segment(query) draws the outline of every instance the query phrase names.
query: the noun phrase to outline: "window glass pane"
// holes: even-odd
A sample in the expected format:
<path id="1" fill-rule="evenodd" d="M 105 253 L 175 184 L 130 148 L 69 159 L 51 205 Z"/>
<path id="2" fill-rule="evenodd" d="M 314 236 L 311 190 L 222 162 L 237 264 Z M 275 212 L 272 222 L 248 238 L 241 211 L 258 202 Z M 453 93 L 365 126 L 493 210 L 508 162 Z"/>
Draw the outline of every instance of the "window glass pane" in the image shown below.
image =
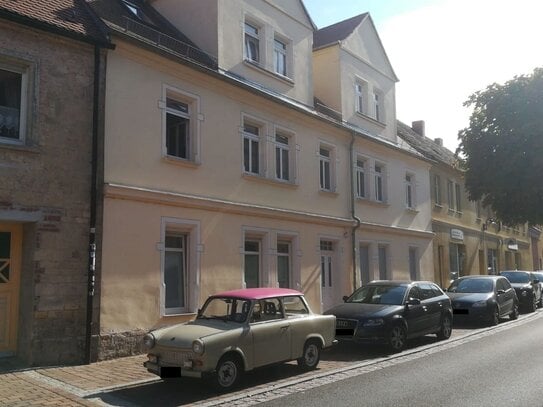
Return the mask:
<path id="1" fill-rule="evenodd" d="M 251 140 L 251 172 L 257 174 L 259 173 L 259 145 L 257 141 Z"/>
<path id="2" fill-rule="evenodd" d="M 278 281 L 279 287 L 284 288 L 290 288 L 290 256 L 279 256 L 277 260 L 278 264 Z"/>
<path id="3" fill-rule="evenodd" d="M 184 247 L 184 243 L 185 237 L 180 235 L 181 236 L 170 235 L 165 237 L 165 242 L 166 248 L 172 248 L 183 249 Z"/>
<path id="4" fill-rule="evenodd" d="M 365 245 L 360 247 L 360 267 L 361 279 L 361 283 L 364 284 L 368 283 L 370 280 L 370 271 L 369 266 L 370 268 L 369 259 L 369 246 Z"/>
<path id="5" fill-rule="evenodd" d="M 188 159 L 189 157 L 189 120 L 186 118 L 177 116 L 177 115 L 167 113 L 166 126 L 166 139 L 167 155 Z"/>
<path id="6" fill-rule="evenodd" d="M 379 247 L 378 249 L 379 271 L 379 278 L 383 280 L 387 279 L 387 251 L 386 247 Z"/>
<path id="7" fill-rule="evenodd" d="M 258 36 L 258 29 L 254 26 L 248 23 L 245 23 L 245 32 L 254 36 Z"/>
<path id="8" fill-rule="evenodd" d="M 165 308 L 181 308 L 185 306 L 185 297 L 184 292 L 185 292 L 184 269 L 184 252 L 165 252 L 164 280 L 165 286 Z"/>
<path id="9" fill-rule="evenodd" d="M 256 252 L 258 253 L 260 249 L 260 245 L 259 241 L 251 241 L 247 240 L 249 241 L 245 241 L 245 251 L 248 252 Z"/>
<path id="10" fill-rule="evenodd" d="M 277 134 L 276 137 L 276 142 L 289 146 L 288 145 L 289 140 L 287 136 L 285 136 Z"/>
<path id="11" fill-rule="evenodd" d="M 13 139 L 20 139 L 20 121 L 21 99 L 22 75 L 18 73 L 11 72 L 0 69 L 0 137 L 3 137 Z"/>
<path id="12" fill-rule="evenodd" d="M 245 254 L 245 280 L 246 288 L 255 288 L 259 286 L 259 254 Z"/>
<path id="13" fill-rule="evenodd" d="M 325 251 L 332 251 L 333 249 L 333 243 L 332 241 L 328 241 L 322 240 L 320 243 L 320 250 Z"/>
<path id="14" fill-rule="evenodd" d="M 244 171 L 249 172 L 250 168 L 250 139 L 246 138 L 244 138 L 244 147 L 243 145 L 244 151 Z"/>
<path id="15" fill-rule="evenodd" d="M 244 132 L 257 136 L 259 135 L 259 127 L 254 125 L 248 124 L 244 124 Z"/>
<path id="16" fill-rule="evenodd" d="M 330 158 L 330 151 L 326 149 L 322 148 L 320 148 L 320 152 L 319 152 L 321 156 Z"/>
<path id="17" fill-rule="evenodd" d="M 287 180 L 289 179 L 289 163 L 288 150 L 282 150 L 282 164 L 281 168 L 282 172 L 282 179 Z"/>
<path id="18" fill-rule="evenodd" d="M 188 114 L 189 112 L 189 108 L 188 104 L 181 102 L 171 98 L 167 98 L 166 100 L 166 104 L 167 108 L 172 109 Z"/>

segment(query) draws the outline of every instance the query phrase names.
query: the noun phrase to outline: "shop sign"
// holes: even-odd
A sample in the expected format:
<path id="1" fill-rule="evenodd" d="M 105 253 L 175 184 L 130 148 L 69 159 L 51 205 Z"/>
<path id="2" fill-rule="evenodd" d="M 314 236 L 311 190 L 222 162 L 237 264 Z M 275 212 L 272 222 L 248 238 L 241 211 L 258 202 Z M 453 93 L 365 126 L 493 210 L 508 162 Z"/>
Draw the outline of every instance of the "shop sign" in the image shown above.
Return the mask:
<path id="1" fill-rule="evenodd" d="M 464 241 L 464 235 L 462 230 L 456 229 L 451 229 L 450 231 L 450 235 L 452 239 Z"/>
<path id="2" fill-rule="evenodd" d="M 508 250 L 517 251 L 518 251 L 518 245 L 515 239 L 509 239 L 507 242 L 507 246 Z"/>

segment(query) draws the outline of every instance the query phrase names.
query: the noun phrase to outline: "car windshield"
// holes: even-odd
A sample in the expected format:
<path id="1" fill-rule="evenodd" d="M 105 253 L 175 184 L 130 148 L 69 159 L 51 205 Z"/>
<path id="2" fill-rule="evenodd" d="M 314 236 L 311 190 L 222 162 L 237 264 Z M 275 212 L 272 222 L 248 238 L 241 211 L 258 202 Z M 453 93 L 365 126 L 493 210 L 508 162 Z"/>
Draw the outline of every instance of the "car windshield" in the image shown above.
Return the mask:
<path id="1" fill-rule="evenodd" d="M 448 289 L 449 292 L 466 293 L 488 293 L 493 291 L 493 281 L 489 279 L 481 278 L 482 279 L 472 278 L 466 279 L 460 279 L 456 280 L 452 283 Z"/>
<path id="2" fill-rule="evenodd" d="M 352 303 L 379 304 L 398 305 L 402 305 L 407 287 L 398 285 L 368 285 L 362 287 L 353 293 L 345 302 Z"/>
<path id="3" fill-rule="evenodd" d="M 208 300 L 198 315 L 197 319 L 219 319 L 225 321 L 240 322 L 245 322 L 249 313 L 251 302 L 247 300 L 232 298 L 215 297 Z"/>
<path id="4" fill-rule="evenodd" d="M 501 275 L 505 277 L 512 283 L 529 283 L 530 279 L 528 273 L 514 272 L 502 272 Z"/>

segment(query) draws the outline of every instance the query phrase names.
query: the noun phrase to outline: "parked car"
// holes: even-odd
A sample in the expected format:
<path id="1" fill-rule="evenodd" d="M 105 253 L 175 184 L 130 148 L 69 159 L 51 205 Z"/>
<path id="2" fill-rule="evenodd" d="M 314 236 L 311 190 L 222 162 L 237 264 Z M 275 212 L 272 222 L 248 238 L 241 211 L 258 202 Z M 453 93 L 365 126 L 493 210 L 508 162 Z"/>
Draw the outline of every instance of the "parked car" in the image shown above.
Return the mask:
<path id="1" fill-rule="evenodd" d="M 533 273 L 538 280 L 541 288 L 542 294 L 542 298 L 543 296 L 543 270 L 536 270 L 538 271 L 534 271 Z M 542 300 L 543 302 L 543 299 Z"/>
<path id="2" fill-rule="evenodd" d="M 388 345 L 393 351 L 399 352 L 404 348 L 408 339 L 429 334 L 437 334 L 439 339 L 446 339 L 450 337 L 452 330 L 452 310 L 450 300 L 435 283 L 421 281 L 411 282 L 387 281 L 373 281 L 359 288 L 351 296 L 343 298 L 345 302 L 325 312 L 326 315 L 336 315 L 336 336 L 337 340 L 353 341 L 361 343 L 379 343 Z"/>
<path id="3" fill-rule="evenodd" d="M 235 386 L 243 373 L 258 367 L 296 359 L 300 367 L 306 370 L 315 369 L 319 362 L 322 348 L 330 347 L 335 341 L 335 317 L 329 315 L 325 316 L 312 313 L 302 293 L 290 289 L 256 288 L 223 292 L 213 295 L 208 298 L 194 321 L 174 325 L 149 332 L 143 339 L 144 345 L 148 350 L 148 359 L 144 364 L 147 370 L 162 377 L 210 377 L 219 390 L 229 390 Z"/>
<path id="4" fill-rule="evenodd" d="M 543 305 L 542 291 L 540 282 L 537 275 L 529 271 L 503 271 L 499 274 L 507 278 L 515 290 L 521 307 L 528 310 L 530 312 L 534 312 L 538 307 L 542 307 Z"/>
<path id="5" fill-rule="evenodd" d="M 486 322 L 492 325 L 497 325 L 501 318 L 508 317 L 511 319 L 517 319 L 519 314 L 519 302 L 516 293 L 507 279 L 501 276 L 479 275 L 461 277 L 453 281 L 446 291 L 446 294 L 451 298 L 454 316 L 455 321 Z"/>

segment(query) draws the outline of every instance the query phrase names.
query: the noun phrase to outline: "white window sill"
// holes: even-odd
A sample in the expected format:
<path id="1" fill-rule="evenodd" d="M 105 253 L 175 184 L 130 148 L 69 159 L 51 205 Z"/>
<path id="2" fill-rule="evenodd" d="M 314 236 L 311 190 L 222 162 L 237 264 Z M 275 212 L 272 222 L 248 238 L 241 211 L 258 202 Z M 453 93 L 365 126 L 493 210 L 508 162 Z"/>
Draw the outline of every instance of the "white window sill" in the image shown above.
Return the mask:
<path id="1" fill-rule="evenodd" d="M 166 163 L 184 167 L 191 168 L 197 168 L 201 165 L 198 162 L 181 158 L 167 155 L 162 157 L 162 160 Z"/>
<path id="2" fill-rule="evenodd" d="M 413 214 L 418 214 L 419 212 L 419 210 L 414 207 L 407 207 L 406 206 L 405 211 Z"/>
<path id="3" fill-rule="evenodd" d="M 281 180 L 273 178 L 268 178 L 258 174 L 243 172 L 242 177 L 250 181 L 260 182 L 276 186 L 288 188 L 296 188 L 300 185 L 294 182 Z"/>
<path id="4" fill-rule="evenodd" d="M 269 70 L 265 68 L 259 63 L 252 61 L 253 60 L 244 59 L 243 63 L 247 66 L 248 66 L 261 72 L 265 74 L 281 81 L 291 86 L 294 86 L 294 80 L 289 77 L 285 76 Z"/>
<path id="5" fill-rule="evenodd" d="M 0 141 L 0 149 L 2 149 L 16 151 L 28 153 L 41 153 L 41 149 L 36 146 L 32 146 L 26 145 L 22 143 L 5 143 L 2 141 Z"/>
<path id="6" fill-rule="evenodd" d="M 357 202 L 368 205 L 385 208 L 390 206 L 390 204 L 388 202 L 384 201 L 379 201 L 373 200 L 366 198 L 357 198 Z"/>
<path id="7" fill-rule="evenodd" d="M 325 195 L 333 197 L 335 197 L 339 196 L 339 192 L 338 192 L 335 190 L 331 190 L 319 189 L 319 194 Z"/>

